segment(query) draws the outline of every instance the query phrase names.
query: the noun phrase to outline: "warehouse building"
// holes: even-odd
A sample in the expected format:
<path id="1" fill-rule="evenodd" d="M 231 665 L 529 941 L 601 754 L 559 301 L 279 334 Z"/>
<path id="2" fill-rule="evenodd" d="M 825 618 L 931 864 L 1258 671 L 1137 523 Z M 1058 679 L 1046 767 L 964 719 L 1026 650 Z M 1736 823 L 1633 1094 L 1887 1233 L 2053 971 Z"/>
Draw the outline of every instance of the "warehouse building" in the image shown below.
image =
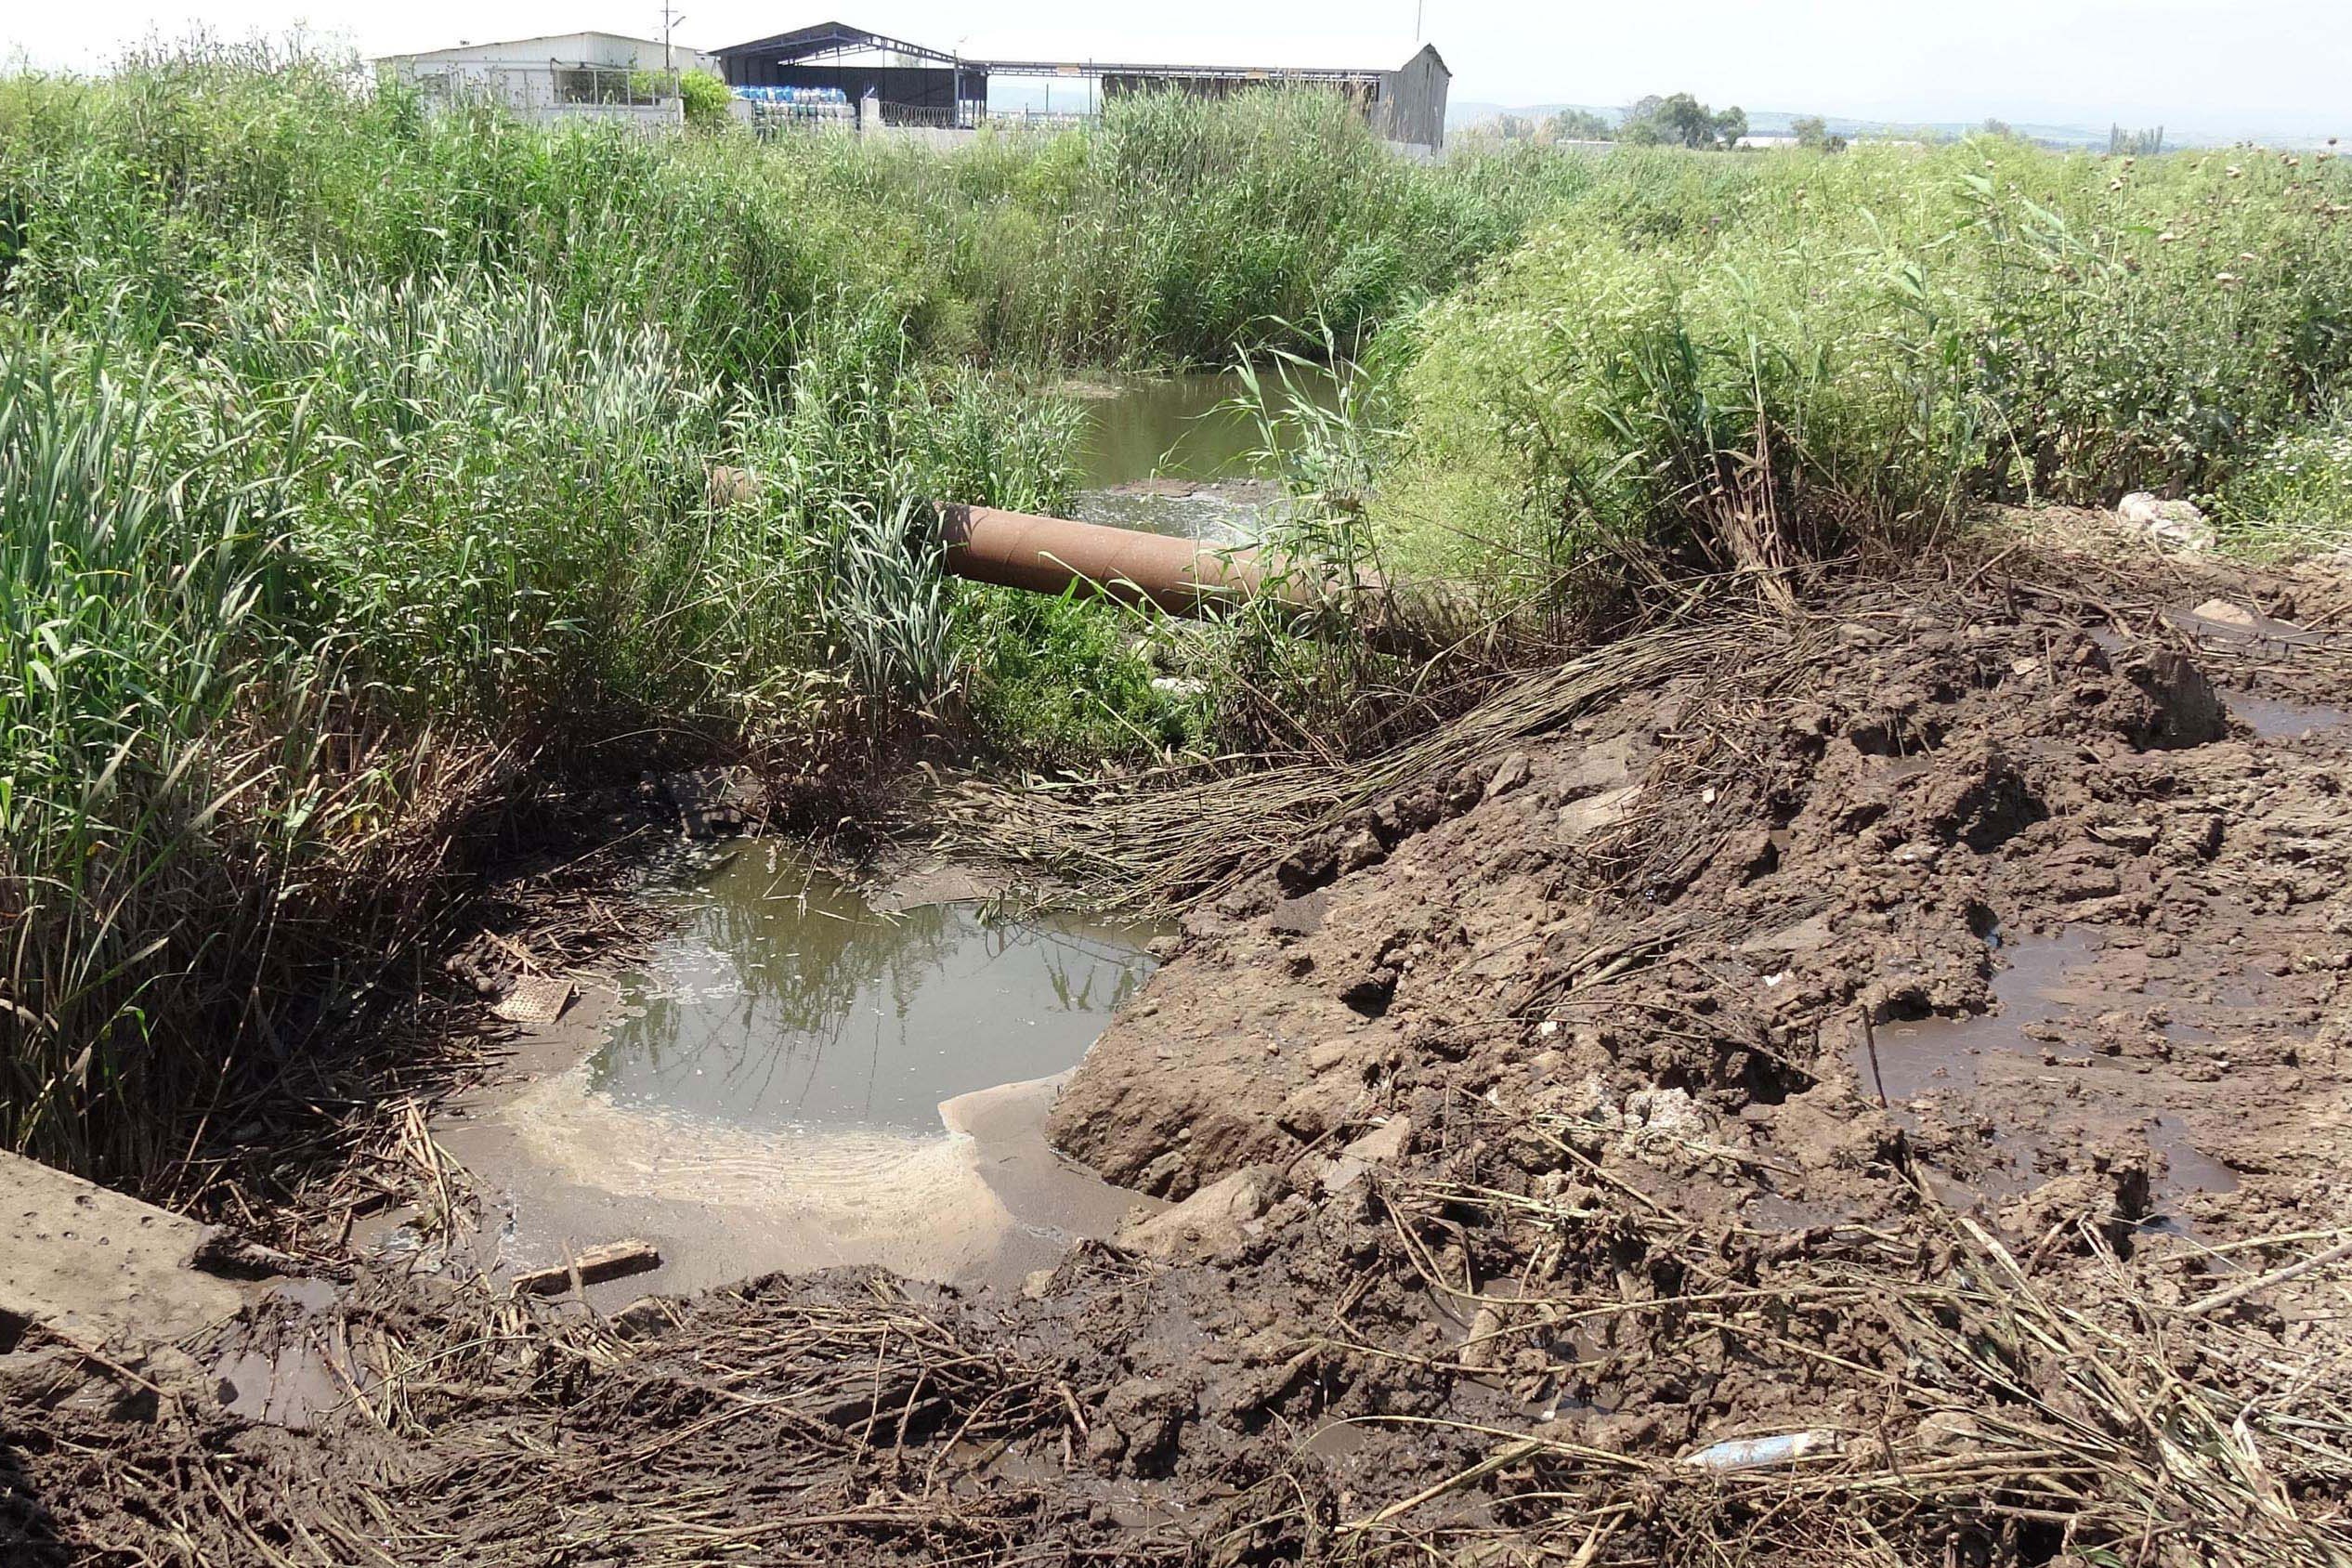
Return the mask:
<path id="1" fill-rule="evenodd" d="M 449 48 L 380 58 L 375 63 L 382 75 L 417 89 L 430 103 L 452 105 L 469 101 L 491 101 L 521 118 L 543 122 L 575 119 L 606 119 L 660 125 L 683 123 L 673 72 L 711 68 L 713 61 L 698 51 L 656 41 L 602 33 L 584 32 L 456 46 Z"/>
<path id="2" fill-rule="evenodd" d="M 1170 90 L 1217 98 L 1254 87 L 1297 85 L 1339 91 L 1357 105 L 1376 132 L 1392 141 L 1432 151 L 1442 146 L 1451 72 L 1434 46 L 1424 46 L 1398 69 L 1254 65 L 1219 66 L 1041 59 L 969 59 L 832 21 L 722 48 L 715 53 L 726 82 L 738 88 L 830 88 L 843 91 L 852 102 L 875 101 L 884 124 L 973 126 L 986 117 L 991 80 L 1031 78 L 1085 85 L 1088 107 L 1122 94 Z"/>
<path id="3" fill-rule="evenodd" d="M 852 104 L 875 100 L 887 124 L 972 125 L 986 114 L 988 87 L 987 69 L 940 51 L 831 21 L 725 47 L 715 52 L 720 72 L 732 88 L 828 88 L 843 93 Z"/>

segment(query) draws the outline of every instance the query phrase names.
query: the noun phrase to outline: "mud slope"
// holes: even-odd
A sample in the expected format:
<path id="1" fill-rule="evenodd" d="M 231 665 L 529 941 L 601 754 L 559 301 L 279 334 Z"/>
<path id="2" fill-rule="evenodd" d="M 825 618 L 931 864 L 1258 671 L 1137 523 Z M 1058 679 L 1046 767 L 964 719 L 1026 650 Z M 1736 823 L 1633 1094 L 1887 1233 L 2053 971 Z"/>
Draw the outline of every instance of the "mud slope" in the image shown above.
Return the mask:
<path id="1" fill-rule="evenodd" d="M 2352 1561 L 2352 1374 L 2340 1272 L 2303 1265 L 2352 1236 L 2352 647 L 2296 629 L 2347 624 L 2341 583 L 2219 578 L 2127 593 L 2072 571 L 2031 581 L 1862 588 L 1804 621 L 1726 644 L 1674 679 L 1521 736 L 1328 828 L 1187 919 L 1182 948 L 1096 1047 L 1052 1114 L 1061 1146 L 1174 1206 L 1008 1292 L 960 1297 L 860 1274 L 782 1280 L 588 1321 L 362 1276 L 333 1313 L 263 1314 L 201 1355 L 323 1353 L 368 1401 L 298 1432 L 245 1425 L 179 1384 L 162 1405 L 64 1390 L 0 1408 L 21 1528 L 186 1562 L 1085 1561 L 2332 1563 Z"/>

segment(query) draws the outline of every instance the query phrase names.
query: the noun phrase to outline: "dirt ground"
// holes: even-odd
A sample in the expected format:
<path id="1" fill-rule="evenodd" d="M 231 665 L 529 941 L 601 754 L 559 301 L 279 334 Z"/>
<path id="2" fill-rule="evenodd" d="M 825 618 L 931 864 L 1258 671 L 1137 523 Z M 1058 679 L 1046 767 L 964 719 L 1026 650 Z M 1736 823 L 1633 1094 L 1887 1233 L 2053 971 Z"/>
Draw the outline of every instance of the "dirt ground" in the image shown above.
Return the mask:
<path id="1" fill-rule="evenodd" d="M 0 1365 L 0 1539 L 10 1563 L 1283 1562 L 1627 1563 L 1806 1559 L 1932 1564 L 2352 1563 L 2352 1345 L 2340 1256 L 2352 1215 L 2352 586 L 2341 570 L 2129 569 L 2022 551 L 1925 580 L 1830 586 L 1797 621 L 1730 614 L 1626 657 L 1627 685 L 1462 730 L 1483 738 L 1311 833 L 1186 915 L 1182 947 L 1094 1049 L 1052 1113 L 1055 1143 L 1118 1183 L 1177 1204 L 1009 1290 L 961 1295 L 862 1272 L 785 1278 L 601 1314 L 346 1267 L 333 1292 L 291 1287 L 213 1340 L 94 1359 L 30 1343 Z M 241 1365 L 310 1392 L 256 1414 L 220 1368 Z"/>

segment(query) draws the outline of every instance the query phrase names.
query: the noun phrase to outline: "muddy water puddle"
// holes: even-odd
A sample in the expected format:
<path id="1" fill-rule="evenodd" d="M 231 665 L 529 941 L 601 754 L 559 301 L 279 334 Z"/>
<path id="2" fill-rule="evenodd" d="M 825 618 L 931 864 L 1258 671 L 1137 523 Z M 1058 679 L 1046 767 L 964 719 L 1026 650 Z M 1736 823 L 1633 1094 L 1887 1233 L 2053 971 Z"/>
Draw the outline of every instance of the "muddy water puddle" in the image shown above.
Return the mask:
<path id="1" fill-rule="evenodd" d="M 1853 1065 L 1865 1089 L 1881 1094 L 1908 1130 L 1918 1130 L 1922 1104 L 1943 1096 L 1978 1103 L 1994 1151 L 2008 1169 L 1973 1183 L 1982 1196 L 1998 1201 L 2028 1190 L 2041 1179 L 2037 1167 L 2052 1133 L 2062 1143 L 2136 1129 L 2165 1164 L 2155 1189 L 2163 1199 L 2234 1191 L 2239 1178 L 2227 1165 L 2200 1149 L 2176 1108 L 2148 1104 L 2126 1083 L 2109 1081 L 2085 1089 L 2091 1074 L 2105 1065 L 2097 1020 L 2113 1026 L 2120 1002 L 2164 990 L 2130 973 L 2121 955 L 2106 954 L 2099 937 L 2087 927 L 2069 926 L 2053 936 L 2019 935 L 1995 930 L 1987 936 L 1998 967 L 1991 982 L 1992 1004 L 1986 1013 L 1884 1023 L 1855 1050 Z M 2166 1007 L 2141 1014 L 2149 1049 L 2212 1042 L 2213 1031 L 2176 1018 Z M 2015 1125 L 1997 1112 L 2035 1104 L 2060 1105 L 2064 1128 Z M 2062 1089 L 2055 1098 L 2044 1092 L 2011 1097 L 2022 1085 Z"/>
<path id="2" fill-rule="evenodd" d="M 1271 439 L 1253 413 L 1237 404 L 1248 390 L 1244 376 L 1231 371 L 1169 376 L 1121 376 L 1069 385 L 1084 414 L 1082 488 L 1075 501 L 1078 519 L 1194 538 L 1217 545 L 1255 542 L 1284 503 L 1275 476 L 1275 454 L 1296 438 L 1287 421 L 1277 418 Z M 1290 390 L 1271 372 L 1261 377 L 1261 388 L 1278 411 L 1300 401 L 1328 408 L 1337 399 L 1334 385 L 1327 376 L 1293 372 Z"/>
<path id="3" fill-rule="evenodd" d="M 2323 704 L 2302 702 L 2237 691 L 2226 691 L 2221 695 L 2228 715 L 2248 725 L 2257 737 L 2272 739 L 2293 739 L 2352 725 L 2352 709 Z"/>
<path id="4" fill-rule="evenodd" d="M 621 1014 L 586 1067 L 587 1089 L 627 1108 L 751 1129 L 933 1132 L 942 1102 L 997 1085 L 1053 1076 L 1073 1066 L 1152 967 L 1144 947 L 1155 933 L 1062 914 L 1018 924 L 990 924 L 973 902 L 934 903 L 884 915 L 836 880 L 753 843 L 681 866 L 660 899 L 685 921 L 646 968 L 620 976 Z"/>
<path id="5" fill-rule="evenodd" d="M 2061 1015 L 2070 1005 L 2088 1005 L 2097 1000 L 2096 992 L 2067 983 L 2067 972 L 2097 951 L 2089 932 L 2071 927 L 2057 938 L 2005 942 L 1997 947 L 2006 964 L 1993 979 L 1993 1008 L 1984 1013 L 1888 1023 L 1876 1026 L 1870 1058 L 1858 1064 L 1865 1078 L 1890 1104 L 1902 1104 L 1930 1091 L 1969 1092 L 1978 1087 L 1988 1052 L 2039 1057 L 2044 1048 L 2025 1032 Z"/>
<path id="6" fill-rule="evenodd" d="M 561 1261 L 564 1251 L 628 1235 L 655 1241 L 664 1255 L 660 1272 L 592 1289 L 618 1297 L 699 1288 L 772 1271 L 872 1263 L 942 1283 L 1014 1282 L 1085 1236 L 1107 1235 L 1138 1199 L 1052 1151 L 1042 1128 L 1060 1082 L 1155 967 L 1146 947 L 1159 930 L 1064 914 L 998 923 L 972 900 L 883 909 L 781 848 L 747 842 L 695 854 L 662 869 L 647 895 L 674 923 L 641 967 L 622 973 L 527 1051 L 540 1073 L 439 1134 L 451 1154 L 502 1199 L 497 1262 L 512 1269 Z"/>

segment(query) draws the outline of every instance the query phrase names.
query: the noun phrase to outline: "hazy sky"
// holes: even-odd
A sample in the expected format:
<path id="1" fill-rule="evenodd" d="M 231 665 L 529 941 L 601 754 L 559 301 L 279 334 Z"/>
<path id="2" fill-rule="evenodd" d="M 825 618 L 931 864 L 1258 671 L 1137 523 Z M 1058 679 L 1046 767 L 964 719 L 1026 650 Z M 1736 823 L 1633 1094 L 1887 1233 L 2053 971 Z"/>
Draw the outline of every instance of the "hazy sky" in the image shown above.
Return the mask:
<path id="1" fill-rule="evenodd" d="M 1452 66 L 1457 101 L 1624 103 L 1644 93 L 1689 90 L 1718 105 L 1916 120 L 2006 119 L 2170 124 L 2181 131 L 2248 128 L 2352 136 L 2352 0 L 1673 0 L 1670 4 L 1426 0 L 1421 29 Z M 679 39 L 708 48 L 830 19 L 982 57 L 1022 54 L 1222 64 L 1261 57 L 1274 63 L 1390 64 L 1411 50 L 1417 17 L 1412 0 L 1262 0 L 1118 6 L 1055 0 L 997 7 L 926 0 L 818 0 L 818 7 L 749 0 L 686 0 Z M 0 0 L 0 49 L 47 66 L 99 67 L 128 39 L 202 25 L 222 33 L 282 33 L 299 22 L 373 54 L 585 28 L 658 36 L 660 0 L 214 0 L 175 6 L 170 0 Z"/>

